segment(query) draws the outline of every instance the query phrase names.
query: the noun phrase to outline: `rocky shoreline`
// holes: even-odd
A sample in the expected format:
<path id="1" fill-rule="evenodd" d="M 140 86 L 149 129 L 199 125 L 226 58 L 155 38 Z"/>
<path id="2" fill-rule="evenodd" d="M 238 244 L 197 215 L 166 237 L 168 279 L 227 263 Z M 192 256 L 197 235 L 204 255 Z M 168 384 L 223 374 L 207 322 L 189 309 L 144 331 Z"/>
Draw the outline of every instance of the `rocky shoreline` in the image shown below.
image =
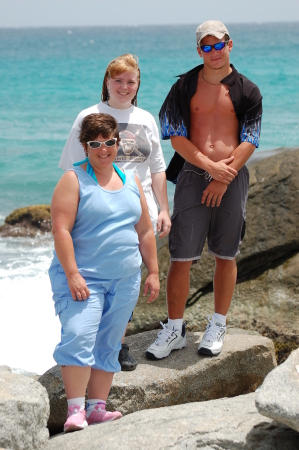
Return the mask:
<path id="1" fill-rule="evenodd" d="M 206 317 L 213 307 L 212 285 L 214 260 L 205 252 L 201 261 L 191 268 L 190 292 L 184 317 L 187 322 L 187 348 L 172 355 L 166 360 L 151 363 L 144 358 L 144 350 L 155 335 L 160 322 L 167 319 L 165 289 L 169 260 L 167 240 L 157 241 L 161 288 L 160 296 L 153 304 L 145 306 L 145 300 L 140 296 L 129 331 L 128 343 L 139 364 L 135 372 L 116 374 L 109 399 L 110 408 L 119 408 L 126 416 L 122 420 L 68 435 L 59 435 L 66 413 L 66 400 L 58 366 L 53 367 L 37 381 L 20 375 L 12 374 L 9 368 L 0 367 L 0 420 L 3 425 L 0 431 L 0 448 L 22 449 L 33 448 L 57 449 L 82 448 L 87 438 L 91 448 L 170 449 L 191 448 L 248 449 L 299 449 L 299 388 L 299 229 L 298 225 L 299 207 L 299 148 L 279 150 L 263 159 L 259 153 L 249 165 L 250 185 L 247 207 L 247 229 L 237 261 L 238 267 L 238 280 L 228 318 L 228 332 L 223 351 L 218 358 L 198 357 L 195 345 L 206 325 Z M 47 205 L 19 209 L 9 216 L 0 230 L 0 236 L 32 236 L 50 231 L 50 209 Z M 47 425 L 54 437 L 49 440 Z"/>

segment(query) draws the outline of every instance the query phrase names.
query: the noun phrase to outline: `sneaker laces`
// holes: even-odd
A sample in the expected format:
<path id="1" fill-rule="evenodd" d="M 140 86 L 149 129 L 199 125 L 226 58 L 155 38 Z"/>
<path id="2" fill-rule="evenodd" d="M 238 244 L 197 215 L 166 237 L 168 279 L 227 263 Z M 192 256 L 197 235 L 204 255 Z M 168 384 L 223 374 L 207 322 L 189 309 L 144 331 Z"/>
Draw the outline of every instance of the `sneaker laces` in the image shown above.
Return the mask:
<path id="1" fill-rule="evenodd" d="M 171 336 L 173 334 L 173 330 L 168 328 L 167 325 L 168 324 L 163 324 L 161 321 L 160 324 L 161 325 L 163 329 L 159 332 L 156 339 L 155 344 L 159 346 L 159 345 L 163 345 Z"/>
<path id="2" fill-rule="evenodd" d="M 206 317 L 208 321 L 207 327 L 203 337 L 208 341 L 211 342 L 218 340 L 219 335 L 221 335 L 225 329 L 225 325 L 220 327 L 214 324 L 213 325 L 212 317 L 211 315 Z"/>

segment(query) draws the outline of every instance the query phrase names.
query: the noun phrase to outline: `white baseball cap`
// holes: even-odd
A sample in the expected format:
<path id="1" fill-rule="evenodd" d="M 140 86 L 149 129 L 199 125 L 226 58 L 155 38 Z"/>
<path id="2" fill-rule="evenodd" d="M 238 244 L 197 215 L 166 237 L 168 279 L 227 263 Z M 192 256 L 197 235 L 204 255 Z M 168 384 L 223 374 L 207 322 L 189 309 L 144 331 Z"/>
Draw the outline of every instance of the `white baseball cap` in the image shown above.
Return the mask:
<path id="1" fill-rule="evenodd" d="M 196 32 L 196 37 L 197 45 L 199 46 L 202 39 L 208 35 L 214 36 L 218 39 L 222 39 L 226 33 L 229 37 L 229 33 L 226 27 L 221 21 L 217 20 L 213 21 L 207 21 L 197 27 Z"/>

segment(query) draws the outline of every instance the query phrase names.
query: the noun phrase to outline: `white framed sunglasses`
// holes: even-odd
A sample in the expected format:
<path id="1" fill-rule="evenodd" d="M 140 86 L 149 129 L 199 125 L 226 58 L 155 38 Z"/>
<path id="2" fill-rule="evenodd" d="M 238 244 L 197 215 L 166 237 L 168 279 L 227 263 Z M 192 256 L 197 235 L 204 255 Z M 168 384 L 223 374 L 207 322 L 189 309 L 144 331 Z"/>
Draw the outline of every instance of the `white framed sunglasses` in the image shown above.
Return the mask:
<path id="1" fill-rule="evenodd" d="M 117 140 L 117 138 L 112 138 L 105 141 L 99 142 L 101 141 L 89 141 L 85 143 L 89 146 L 89 147 L 93 149 L 97 149 L 101 147 L 102 143 L 106 148 L 112 147 L 116 144 Z"/>

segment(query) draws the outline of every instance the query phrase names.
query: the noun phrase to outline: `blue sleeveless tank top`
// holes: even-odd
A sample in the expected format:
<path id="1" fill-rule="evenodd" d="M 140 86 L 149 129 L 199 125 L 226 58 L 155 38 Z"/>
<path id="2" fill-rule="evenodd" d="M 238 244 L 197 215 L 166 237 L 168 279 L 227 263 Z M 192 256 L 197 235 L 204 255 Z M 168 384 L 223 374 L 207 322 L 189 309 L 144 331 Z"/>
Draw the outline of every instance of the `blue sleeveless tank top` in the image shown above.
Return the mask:
<path id="1" fill-rule="evenodd" d="M 139 221 L 141 214 L 140 194 L 132 171 L 125 171 L 125 183 L 121 189 L 114 191 L 104 189 L 86 172 L 80 166 L 72 169 L 76 174 L 79 182 L 79 201 L 78 210 L 74 226 L 71 234 L 75 252 L 75 257 L 79 272 L 85 279 L 88 286 L 88 278 L 95 279 L 115 279 L 128 277 L 139 271 L 142 261 L 141 255 L 139 251 L 139 241 L 135 226 Z M 56 266 L 59 273 L 63 271 L 55 251 L 51 267 Z"/>

